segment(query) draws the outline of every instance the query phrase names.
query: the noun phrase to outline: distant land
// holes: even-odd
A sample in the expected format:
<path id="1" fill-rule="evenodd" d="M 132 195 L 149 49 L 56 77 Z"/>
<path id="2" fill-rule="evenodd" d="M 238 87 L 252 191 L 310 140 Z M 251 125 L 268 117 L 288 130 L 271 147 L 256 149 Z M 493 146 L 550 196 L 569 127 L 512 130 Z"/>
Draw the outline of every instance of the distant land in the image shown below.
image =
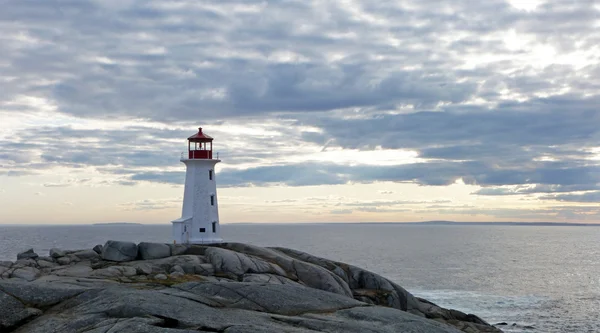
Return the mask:
<path id="1" fill-rule="evenodd" d="M 467 222 L 445 221 L 424 221 L 422 222 L 414 222 L 411 224 L 430 225 L 492 225 L 515 226 L 600 226 L 600 224 L 596 223 L 568 223 L 546 222 Z"/>
<path id="2" fill-rule="evenodd" d="M 136 225 L 142 226 L 144 224 L 139 223 L 127 222 L 107 222 L 103 223 L 95 223 L 91 225 L 98 226 L 104 226 L 109 225 L 111 226 Z"/>

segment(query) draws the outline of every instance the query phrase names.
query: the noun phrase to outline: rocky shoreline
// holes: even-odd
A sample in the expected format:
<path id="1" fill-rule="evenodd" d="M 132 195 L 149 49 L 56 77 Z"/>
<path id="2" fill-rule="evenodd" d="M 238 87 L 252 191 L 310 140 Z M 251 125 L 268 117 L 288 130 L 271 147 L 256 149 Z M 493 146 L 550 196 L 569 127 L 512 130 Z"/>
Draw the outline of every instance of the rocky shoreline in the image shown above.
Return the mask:
<path id="1" fill-rule="evenodd" d="M 40 256 L 31 250 L 20 253 L 16 262 L 0 261 L 0 332 L 68 332 L 110 333 L 117 332 L 181 333 L 202 332 L 298 332 L 391 332 L 453 333 L 503 332 L 474 315 L 440 307 L 422 298 L 417 298 L 398 285 L 376 274 L 354 266 L 317 257 L 288 248 L 267 248 L 238 243 L 226 243 L 206 245 L 182 245 L 109 241 L 92 249 L 72 251 L 51 248 L 48 256 Z"/>

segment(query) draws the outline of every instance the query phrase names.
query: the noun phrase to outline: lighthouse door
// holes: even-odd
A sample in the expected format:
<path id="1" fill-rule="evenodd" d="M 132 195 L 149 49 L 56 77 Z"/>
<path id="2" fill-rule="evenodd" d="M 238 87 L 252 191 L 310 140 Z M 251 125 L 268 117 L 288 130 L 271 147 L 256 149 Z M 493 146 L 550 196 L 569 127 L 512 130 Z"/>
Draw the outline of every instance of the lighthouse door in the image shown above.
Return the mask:
<path id="1" fill-rule="evenodd" d="M 189 242 L 189 234 L 187 225 L 184 225 L 182 237 L 183 242 L 186 244 L 190 243 Z"/>

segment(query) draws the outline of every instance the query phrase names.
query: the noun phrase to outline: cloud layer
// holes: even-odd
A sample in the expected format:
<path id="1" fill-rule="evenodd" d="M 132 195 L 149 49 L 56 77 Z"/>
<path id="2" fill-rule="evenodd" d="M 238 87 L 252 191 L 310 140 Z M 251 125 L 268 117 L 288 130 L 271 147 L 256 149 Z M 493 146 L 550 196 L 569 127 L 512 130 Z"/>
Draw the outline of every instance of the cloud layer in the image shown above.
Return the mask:
<path id="1" fill-rule="evenodd" d="M 442 187 L 459 182 L 480 187 L 471 196 L 504 198 L 515 195 L 558 206 L 566 202 L 585 204 L 600 202 L 600 32 L 600 8 L 596 1 L 543 1 L 533 10 L 519 9 L 506 0 L 479 1 L 423 1 L 383 2 L 344 0 L 330 2 L 308 1 L 65 1 L 9 1 L 0 12 L 0 115 L 9 130 L 0 136 L 0 177 L 23 177 L 48 174 L 57 169 L 82 170 L 102 176 L 99 180 L 86 176 L 46 181 L 43 187 L 98 186 L 130 186 L 147 182 L 177 185 L 184 181 L 178 156 L 197 124 L 208 127 L 224 160 L 218 180 L 223 187 L 270 186 L 309 186 L 385 182 L 396 182 Z M 395 207 L 364 205 L 359 209 L 400 210 Z M 352 205 L 335 209 L 336 214 L 349 214 Z"/>

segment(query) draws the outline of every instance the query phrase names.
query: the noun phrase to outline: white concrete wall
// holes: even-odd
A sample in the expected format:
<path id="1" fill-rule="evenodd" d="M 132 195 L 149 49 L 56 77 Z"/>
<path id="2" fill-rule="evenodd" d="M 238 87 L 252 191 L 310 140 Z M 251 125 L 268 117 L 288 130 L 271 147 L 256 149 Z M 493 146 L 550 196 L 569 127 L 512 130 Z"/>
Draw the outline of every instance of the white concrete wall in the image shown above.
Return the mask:
<path id="1" fill-rule="evenodd" d="M 180 244 L 184 243 L 183 236 L 183 223 L 179 222 L 174 222 L 176 223 L 171 223 L 173 224 L 172 229 L 173 237 L 173 241 L 178 244 Z"/>
<path id="2" fill-rule="evenodd" d="M 182 213 L 182 218 L 192 217 L 191 226 L 189 231 L 190 237 L 190 243 L 208 243 L 221 241 L 218 210 L 218 200 L 216 188 L 216 174 L 214 170 L 216 164 L 220 160 L 208 159 L 183 159 L 182 162 L 186 164 L 186 175 Z M 216 233 L 212 233 L 212 223 L 217 222 Z M 213 178 L 209 180 L 209 170 L 213 170 Z M 214 194 L 214 205 L 211 205 L 211 198 Z M 204 228 L 205 232 L 200 232 L 200 228 Z"/>

